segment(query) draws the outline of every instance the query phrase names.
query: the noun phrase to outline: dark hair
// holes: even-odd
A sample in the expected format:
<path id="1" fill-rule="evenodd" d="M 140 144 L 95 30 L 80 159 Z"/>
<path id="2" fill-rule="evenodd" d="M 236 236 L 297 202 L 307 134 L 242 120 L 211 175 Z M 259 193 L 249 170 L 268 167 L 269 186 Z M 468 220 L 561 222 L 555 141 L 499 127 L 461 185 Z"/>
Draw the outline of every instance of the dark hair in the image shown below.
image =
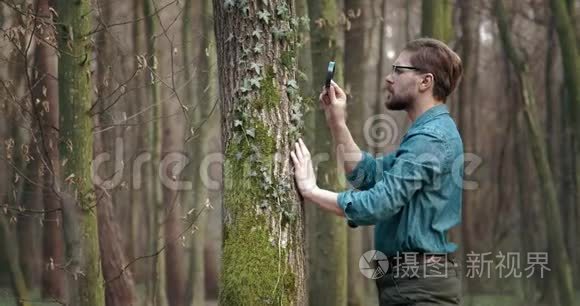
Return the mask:
<path id="1" fill-rule="evenodd" d="M 462 62 L 459 56 L 444 43 L 438 40 L 429 38 L 421 38 L 408 42 L 403 51 L 407 51 L 412 52 L 410 59 L 410 65 L 417 67 L 423 72 L 433 73 L 434 77 L 434 83 L 433 94 L 434 98 L 444 101 L 446 97 L 450 95 L 454 90 L 459 82 L 463 71 Z"/>

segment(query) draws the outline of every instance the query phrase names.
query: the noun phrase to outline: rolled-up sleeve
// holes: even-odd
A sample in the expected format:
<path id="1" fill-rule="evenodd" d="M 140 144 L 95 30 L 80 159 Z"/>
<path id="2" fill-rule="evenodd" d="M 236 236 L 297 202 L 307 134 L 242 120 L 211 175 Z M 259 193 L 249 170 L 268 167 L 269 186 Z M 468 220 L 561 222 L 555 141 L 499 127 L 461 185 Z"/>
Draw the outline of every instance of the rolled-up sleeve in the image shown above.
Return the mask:
<path id="1" fill-rule="evenodd" d="M 367 152 L 363 152 L 363 157 L 352 171 L 345 176 L 347 180 L 353 188 L 360 190 L 367 190 L 373 187 L 377 181 L 381 179 L 382 173 L 390 168 L 390 165 L 394 159 L 394 153 L 377 158 L 375 158 Z"/>
<path id="2" fill-rule="evenodd" d="M 338 204 L 343 210 L 347 220 L 357 225 L 371 225 L 389 218 L 399 212 L 402 207 L 408 203 L 416 191 L 439 177 L 448 162 L 447 153 L 445 142 L 428 134 L 418 134 L 410 137 L 404 142 L 396 153 L 392 166 L 382 173 L 382 178 L 374 183 L 372 187 L 362 191 L 350 190 L 338 194 Z M 362 181 L 370 185 L 370 179 Z M 369 166 L 372 162 L 363 160 L 365 162 Z M 365 175 L 372 174 L 369 170 Z"/>

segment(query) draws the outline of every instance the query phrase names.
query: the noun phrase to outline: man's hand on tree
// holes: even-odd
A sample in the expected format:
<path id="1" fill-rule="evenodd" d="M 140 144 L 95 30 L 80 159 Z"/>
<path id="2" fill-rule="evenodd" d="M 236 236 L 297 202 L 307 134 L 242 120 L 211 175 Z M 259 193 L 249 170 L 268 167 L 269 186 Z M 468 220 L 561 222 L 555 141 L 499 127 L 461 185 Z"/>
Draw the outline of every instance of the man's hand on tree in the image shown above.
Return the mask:
<path id="1" fill-rule="evenodd" d="M 312 193 L 318 188 L 316 184 L 316 176 L 314 172 L 311 156 L 309 151 L 301 139 L 295 143 L 294 149 L 290 153 L 294 166 L 295 177 L 297 184 L 298 189 L 304 198 L 309 198 Z"/>

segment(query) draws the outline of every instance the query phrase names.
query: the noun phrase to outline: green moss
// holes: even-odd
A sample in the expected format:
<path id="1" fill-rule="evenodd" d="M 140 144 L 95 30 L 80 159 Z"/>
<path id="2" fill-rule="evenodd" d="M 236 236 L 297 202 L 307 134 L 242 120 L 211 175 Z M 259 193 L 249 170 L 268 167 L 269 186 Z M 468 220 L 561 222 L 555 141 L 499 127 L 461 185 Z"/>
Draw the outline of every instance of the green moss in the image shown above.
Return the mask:
<path id="1" fill-rule="evenodd" d="M 277 84 L 276 77 L 274 70 L 272 66 L 267 66 L 265 72 L 265 76 L 262 80 L 260 84 L 260 90 L 259 95 L 255 101 L 256 109 L 260 110 L 264 109 L 269 110 L 279 105 L 280 100 L 281 98 Z"/>
<path id="2" fill-rule="evenodd" d="M 281 65 L 287 69 L 292 69 L 294 66 L 295 68 L 295 56 L 296 56 L 294 51 L 283 51 L 281 55 L 280 62 L 281 60 Z"/>
<path id="3" fill-rule="evenodd" d="M 253 171 L 259 172 L 259 167 L 273 164 L 273 155 L 276 151 L 275 139 L 269 134 L 266 126 L 259 122 L 252 122 L 251 126 L 255 128 L 255 137 L 243 140 L 237 145 L 230 144 L 226 152 L 225 176 L 225 193 L 224 204 L 228 217 L 224 226 L 223 265 L 220 293 L 220 305 L 288 305 L 294 302 L 295 290 L 295 276 L 287 262 L 287 249 L 279 248 L 277 239 L 270 241 L 275 236 L 270 232 L 267 212 L 277 215 L 278 209 L 274 206 L 263 214 L 257 211 L 256 207 L 266 199 L 270 192 L 261 187 L 263 177 L 259 175 L 248 177 L 248 171 Z M 255 154 L 254 146 L 258 148 L 261 155 L 260 160 L 249 162 L 249 157 Z M 238 152 L 242 154 L 242 159 L 237 159 Z"/>

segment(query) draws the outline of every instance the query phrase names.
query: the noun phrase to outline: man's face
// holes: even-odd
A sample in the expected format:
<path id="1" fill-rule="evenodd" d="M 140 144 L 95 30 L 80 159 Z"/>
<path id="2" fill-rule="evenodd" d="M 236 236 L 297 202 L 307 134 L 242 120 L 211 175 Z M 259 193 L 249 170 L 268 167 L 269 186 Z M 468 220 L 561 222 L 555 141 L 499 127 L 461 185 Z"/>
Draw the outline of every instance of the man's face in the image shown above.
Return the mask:
<path id="1" fill-rule="evenodd" d="M 388 109 L 393 110 L 404 110 L 414 103 L 417 98 L 419 91 L 419 78 L 416 70 L 409 68 L 396 68 L 385 78 L 387 95 L 385 104 Z M 411 67 L 410 59 L 411 53 L 409 52 L 403 51 L 399 56 L 394 63 L 395 66 Z"/>

